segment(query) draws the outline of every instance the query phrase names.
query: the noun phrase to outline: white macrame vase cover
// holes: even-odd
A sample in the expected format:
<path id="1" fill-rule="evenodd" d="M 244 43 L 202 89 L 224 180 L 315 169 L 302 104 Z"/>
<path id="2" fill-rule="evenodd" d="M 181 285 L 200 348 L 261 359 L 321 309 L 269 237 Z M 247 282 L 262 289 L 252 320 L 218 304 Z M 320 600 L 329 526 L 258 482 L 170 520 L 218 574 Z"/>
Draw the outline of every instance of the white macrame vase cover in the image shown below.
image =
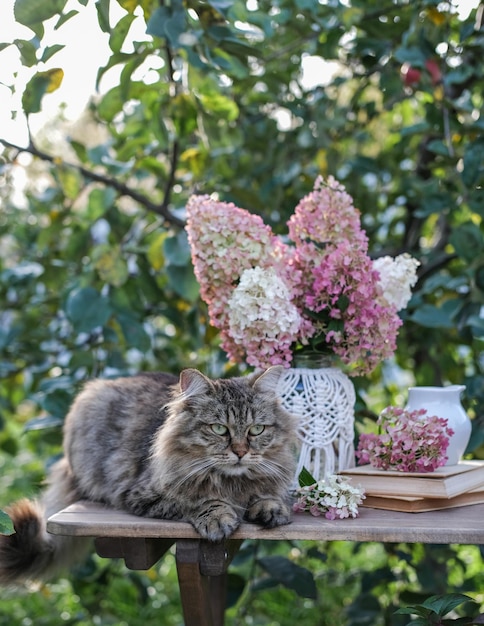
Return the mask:
<path id="1" fill-rule="evenodd" d="M 307 469 L 317 481 L 324 477 L 355 465 L 354 436 L 354 416 L 355 394 L 354 386 L 346 374 L 336 367 L 325 367 L 317 368 L 296 367 L 286 370 L 279 379 L 277 391 L 283 407 L 298 418 L 299 423 L 298 432 L 299 443 L 298 460 L 295 478 L 295 487 L 298 487 L 298 476 L 303 468 Z"/>

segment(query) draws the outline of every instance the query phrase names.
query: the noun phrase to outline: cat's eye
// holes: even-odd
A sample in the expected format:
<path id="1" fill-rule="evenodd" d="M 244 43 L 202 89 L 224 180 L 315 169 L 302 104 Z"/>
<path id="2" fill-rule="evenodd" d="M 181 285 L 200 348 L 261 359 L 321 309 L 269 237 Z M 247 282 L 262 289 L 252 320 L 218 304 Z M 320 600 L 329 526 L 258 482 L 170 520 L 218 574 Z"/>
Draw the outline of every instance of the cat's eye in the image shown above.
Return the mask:
<path id="1" fill-rule="evenodd" d="M 264 430 L 265 430 L 265 426 L 260 424 L 255 424 L 249 428 L 249 434 L 255 436 L 261 435 Z"/>
<path id="2" fill-rule="evenodd" d="M 224 425 L 219 423 L 213 423 L 215 424 L 211 424 L 211 430 L 217 435 L 221 436 L 225 435 L 228 431 L 228 427 Z"/>

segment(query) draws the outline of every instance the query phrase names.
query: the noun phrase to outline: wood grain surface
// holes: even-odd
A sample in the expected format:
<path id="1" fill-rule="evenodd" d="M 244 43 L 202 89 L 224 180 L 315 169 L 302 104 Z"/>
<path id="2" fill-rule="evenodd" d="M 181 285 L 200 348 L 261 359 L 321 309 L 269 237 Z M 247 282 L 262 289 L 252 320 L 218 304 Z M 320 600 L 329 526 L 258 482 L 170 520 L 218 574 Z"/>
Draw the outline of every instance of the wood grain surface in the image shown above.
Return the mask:
<path id="1" fill-rule="evenodd" d="M 464 544 L 484 544 L 484 503 L 454 509 L 417 513 L 407 513 L 374 509 L 361 507 L 359 518 L 332 521 L 306 513 L 294 515 L 292 524 L 270 530 L 263 529 L 253 524 L 242 524 L 231 538 L 235 539 L 296 540 L 339 540 L 388 542 Z M 47 523 L 48 532 L 61 535 L 103 537 L 187 539 L 199 538 L 189 523 L 144 518 L 111 509 L 100 504 L 80 501 L 50 517 Z"/>

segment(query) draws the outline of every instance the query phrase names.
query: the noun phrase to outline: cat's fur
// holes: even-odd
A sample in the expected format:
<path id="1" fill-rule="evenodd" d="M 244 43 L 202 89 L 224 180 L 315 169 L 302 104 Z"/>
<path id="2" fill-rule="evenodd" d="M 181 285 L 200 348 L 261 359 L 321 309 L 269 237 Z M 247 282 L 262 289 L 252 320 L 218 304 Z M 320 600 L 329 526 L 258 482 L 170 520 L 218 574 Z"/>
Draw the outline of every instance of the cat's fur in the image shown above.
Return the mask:
<path id="1" fill-rule="evenodd" d="M 5 584 L 39 578 L 47 578 L 70 561 L 84 547 L 85 539 L 49 535 L 45 529 L 45 520 L 55 512 L 80 499 L 103 502 L 113 507 L 145 516 L 189 521 L 206 540 L 218 541 L 230 536 L 244 519 L 269 528 L 289 523 L 288 489 L 294 472 L 292 448 L 295 427 L 293 419 L 279 404 L 274 390 L 282 368 L 274 367 L 259 375 L 230 379 L 210 380 L 196 370 L 184 370 L 178 379 L 170 374 L 148 374 L 113 380 L 96 380 L 88 383 L 73 403 L 64 426 L 64 458 L 55 465 L 48 480 L 48 487 L 38 502 L 23 500 L 7 508 L 17 532 L 10 536 L 0 536 L 0 583 Z"/>

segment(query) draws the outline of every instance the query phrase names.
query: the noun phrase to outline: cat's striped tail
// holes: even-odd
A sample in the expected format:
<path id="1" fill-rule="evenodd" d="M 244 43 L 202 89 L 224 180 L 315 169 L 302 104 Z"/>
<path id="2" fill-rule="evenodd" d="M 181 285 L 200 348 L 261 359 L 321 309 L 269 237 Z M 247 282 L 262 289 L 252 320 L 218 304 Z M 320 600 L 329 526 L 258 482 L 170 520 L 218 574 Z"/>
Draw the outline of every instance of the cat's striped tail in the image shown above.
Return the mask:
<path id="1" fill-rule="evenodd" d="M 6 510 L 13 522 L 15 533 L 11 535 L 0 535 L 0 585 L 24 584 L 30 581 L 48 580 L 83 557 L 91 542 L 83 538 L 56 536 L 49 534 L 46 530 L 46 521 L 48 517 L 78 499 L 67 462 L 61 459 L 53 468 L 49 478 L 49 486 L 38 501 L 23 499 L 10 505 Z"/>

